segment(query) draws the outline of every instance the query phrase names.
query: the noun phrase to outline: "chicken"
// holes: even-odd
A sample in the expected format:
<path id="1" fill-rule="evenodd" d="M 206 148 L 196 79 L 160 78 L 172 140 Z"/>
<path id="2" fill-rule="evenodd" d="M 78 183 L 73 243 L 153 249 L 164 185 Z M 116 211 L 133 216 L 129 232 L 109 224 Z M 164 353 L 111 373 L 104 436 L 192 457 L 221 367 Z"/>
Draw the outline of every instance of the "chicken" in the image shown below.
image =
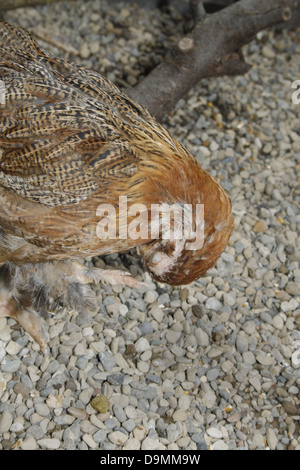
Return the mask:
<path id="1" fill-rule="evenodd" d="M 0 31 L 0 260 L 3 281 L 0 293 L 0 315 L 14 317 L 45 351 L 48 347 L 39 322 L 39 314 L 60 304 L 81 311 L 96 309 L 95 297 L 90 283 L 123 284 L 138 288 L 141 284 L 127 272 L 89 268 L 77 260 L 129 250 L 136 247 L 154 280 L 172 285 L 188 284 L 205 274 L 215 263 L 226 246 L 233 228 L 233 220 L 230 199 L 218 182 L 205 172 L 187 150 L 168 133 L 147 111 L 100 74 L 51 55 L 40 48 L 32 36 L 22 29 L 1 21 Z M 160 213 L 169 214 L 169 224 L 166 229 Z"/>

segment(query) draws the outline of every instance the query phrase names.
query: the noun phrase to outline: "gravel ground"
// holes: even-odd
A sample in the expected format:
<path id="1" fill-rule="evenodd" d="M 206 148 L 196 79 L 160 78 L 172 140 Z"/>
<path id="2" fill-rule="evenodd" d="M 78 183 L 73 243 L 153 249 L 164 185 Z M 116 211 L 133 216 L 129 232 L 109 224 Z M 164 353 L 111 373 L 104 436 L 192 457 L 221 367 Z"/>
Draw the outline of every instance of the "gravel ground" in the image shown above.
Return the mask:
<path id="1" fill-rule="evenodd" d="M 245 76 L 204 80 L 179 103 L 173 113 L 165 119 L 165 124 L 174 135 L 185 144 L 211 174 L 219 179 L 232 198 L 236 226 L 228 247 L 214 268 L 202 279 L 188 286 L 177 288 L 152 283 L 135 254 L 115 255 L 87 262 L 101 266 L 105 264 L 124 267 L 147 281 L 148 289 L 136 291 L 129 288 L 101 286 L 97 288 L 99 310 L 90 317 L 63 310 L 47 319 L 46 324 L 51 352 L 50 357 L 43 357 L 38 347 L 12 319 L 0 318 L 0 448 L 5 449 L 214 449 L 300 449 L 299 427 L 300 345 L 299 188 L 296 181 L 300 155 L 299 118 L 300 104 L 293 104 L 291 83 L 300 78 L 300 42 L 296 32 L 260 33 L 256 40 L 243 50 L 253 69 Z M 163 57 L 165 50 L 183 34 L 183 20 L 180 12 L 163 13 L 153 9 L 148 11 L 131 3 L 77 0 L 71 4 L 60 2 L 49 7 L 29 8 L 7 13 L 5 18 L 45 36 L 41 45 L 56 55 L 69 57 L 106 75 L 121 87 L 136 84 Z M 49 44 L 49 37 L 60 45 Z"/>

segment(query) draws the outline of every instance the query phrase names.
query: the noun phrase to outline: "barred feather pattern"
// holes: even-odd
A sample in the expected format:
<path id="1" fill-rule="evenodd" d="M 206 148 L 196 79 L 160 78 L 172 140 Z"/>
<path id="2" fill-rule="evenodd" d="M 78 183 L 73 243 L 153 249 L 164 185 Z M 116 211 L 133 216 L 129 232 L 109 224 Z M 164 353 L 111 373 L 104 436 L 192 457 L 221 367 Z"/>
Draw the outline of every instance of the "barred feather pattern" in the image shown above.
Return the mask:
<path id="1" fill-rule="evenodd" d="M 230 199 L 218 182 L 206 173 L 186 149 L 169 134 L 147 111 L 100 74 L 68 61 L 54 57 L 39 47 L 33 37 L 22 29 L 1 21 L 0 26 L 0 78 L 4 84 L 4 94 L 0 101 L 0 263 L 12 266 L 38 265 L 123 251 L 141 244 L 141 252 L 147 267 L 155 279 L 172 284 L 186 284 L 203 275 L 212 267 L 226 246 L 233 227 Z M 118 212 L 119 196 L 126 196 L 129 202 L 143 204 L 150 209 L 151 204 L 205 204 L 205 243 L 200 251 L 189 251 L 183 246 L 176 259 L 172 259 L 173 245 L 164 241 L 148 239 L 140 240 L 124 239 L 100 240 L 95 232 L 98 220 L 96 214 L 98 205 L 106 202 L 115 206 L 119 219 L 124 216 Z M 152 262 L 155 253 L 163 253 L 171 259 L 164 273 Z"/>

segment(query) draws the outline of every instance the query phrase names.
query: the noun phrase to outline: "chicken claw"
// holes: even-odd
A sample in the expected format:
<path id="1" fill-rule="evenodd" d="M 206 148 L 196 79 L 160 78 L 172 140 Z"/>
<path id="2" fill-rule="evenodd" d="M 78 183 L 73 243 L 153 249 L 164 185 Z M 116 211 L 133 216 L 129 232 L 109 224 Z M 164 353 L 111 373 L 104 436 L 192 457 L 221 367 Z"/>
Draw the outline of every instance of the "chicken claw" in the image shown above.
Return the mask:
<path id="1" fill-rule="evenodd" d="M 34 312 L 26 309 L 22 309 L 18 304 L 13 298 L 11 294 L 2 289 L 1 288 L 0 295 L 0 317 L 10 317 L 17 321 L 28 334 L 39 344 L 40 348 L 44 355 L 48 355 L 49 351 L 48 345 L 45 337 L 43 331 L 42 318 L 37 316 Z"/>

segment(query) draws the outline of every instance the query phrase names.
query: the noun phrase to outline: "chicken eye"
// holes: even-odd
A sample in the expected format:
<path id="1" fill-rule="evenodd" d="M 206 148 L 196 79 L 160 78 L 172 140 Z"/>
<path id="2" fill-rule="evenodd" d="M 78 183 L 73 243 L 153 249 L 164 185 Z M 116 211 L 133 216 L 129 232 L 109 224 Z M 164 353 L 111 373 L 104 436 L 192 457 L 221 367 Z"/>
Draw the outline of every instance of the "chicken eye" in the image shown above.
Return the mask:
<path id="1" fill-rule="evenodd" d="M 156 252 L 153 256 L 151 262 L 152 260 L 152 264 L 156 265 L 157 264 L 161 261 L 161 256 L 160 254 Z"/>

